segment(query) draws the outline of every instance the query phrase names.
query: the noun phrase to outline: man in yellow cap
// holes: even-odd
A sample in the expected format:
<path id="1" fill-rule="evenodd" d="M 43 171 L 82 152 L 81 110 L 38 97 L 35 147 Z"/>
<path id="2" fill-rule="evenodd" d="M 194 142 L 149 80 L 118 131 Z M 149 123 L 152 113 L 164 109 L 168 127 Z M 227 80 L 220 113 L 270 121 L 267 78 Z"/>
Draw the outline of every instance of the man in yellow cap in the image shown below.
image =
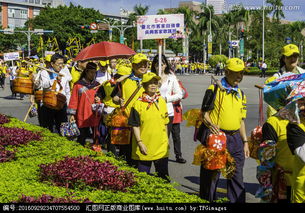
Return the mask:
<path id="1" fill-rule="evenodd" d="M 142 94 L 144 90 L 141 85 L 141 83 L 143 76 L 148 70 L 148 64 L 149 60 L 148 60 L 147 56 L 141 53 L 138 53 L 131 58 L 132 68 L 132 73 L 128 78 L 117 84 L 116 88 L 113 91 L 111 95 L 113 98 L 113 102 L 122 106 L 129 100 L 129 104 L 127 105 L 125 110 L 128 116 L 132 107 L 134 103 Z M 133 165 L 131 158 L 131 144 L 126 145 L 120 145 L 120 155 L 125 157 L 128 164 Z"/>
<path id="2" fill-rule="evenodd" d="M 206 142 L 209 135 L 212 134 L 217 135 L 221 132 L 225 133 L 226 137 L 226 146 L 228 151 L 235 161 L 236 165 L 236 169 L 232 178 L 227 180 L 227 196 L 231 203 L 241 203 L 245 202 L 245 189 L 243 179 L 243 169 L 245 158 L 249 157 L 249 150 L 247 140 L 245 124 L 244 120 L 246 117 L 246 97 L 238 86 L 238 85 L 242 80 L 245 69 L 244 62 L 238 58 L 231 58 L 226 62 L 225 71 L 225 77 L 221 79 L 219 86 L 215 84 L 210 85 L 206 91 L 203 100 L 201 109 L 204 121 L 200 127 L 196 138 L 205 146 L 207 146 Z M 216 189 L 220 174 L 219 170 L 212 170 L 206 169 L 206 164 L 201 165 L 200 176 L 200 197 L 211 202 L 216 199 Z M 221 85 L 222 88 L 218 88 Z"/>

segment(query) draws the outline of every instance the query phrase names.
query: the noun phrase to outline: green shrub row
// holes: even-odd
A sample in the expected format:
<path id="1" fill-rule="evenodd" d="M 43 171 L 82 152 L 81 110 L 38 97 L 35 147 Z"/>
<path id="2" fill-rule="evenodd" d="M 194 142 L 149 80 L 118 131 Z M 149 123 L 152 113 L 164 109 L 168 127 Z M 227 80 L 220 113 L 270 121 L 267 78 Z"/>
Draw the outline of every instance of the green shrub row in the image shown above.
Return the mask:
<path id="1" fill-rule="evenodd" d="M 23 128 L 35 132 L 41 132 L 42 137 L 42 141 L 32 141 L 26 145 L 23 145 L 17 148 L 15 160 L 10 162 L 0 163 L 0 203 L 6 203 L 17 200 L 23 195 L 35 197 L 39 197 L 45 194 L 53 196 L 57 198 L 73 196 L 76 199 L 84 200 L 87 199 L 96 203 L 205 203 L 206 201 L 201 199 L 195 195 L 190 195 L 174 188 L 176 183 L 167 183 L 163 180 L 157 177 L 151 176 L 144 173 L 140 173 L 137 169 L 129 167 L 124 161 L 120 161 L 110 156 L 104 155 L 85 148 L 74 141 L 70 141 L 65 138 L 58 135 L 54 134 L 43 128 L 22 122 L 14 118 L 10 118 L 12 122 L 2 125 L 6 127 L 12 127 Z M 120 169 L 133 172 L 137 183 L 125 192 L 115 192 L 108 190 L 97 190 L 88 188 L 84 189 L 70 189 L 63 187 L 57 187 L 48 182 L 39 182 L 39 176 L 40 172 L 39 165 L 52 163 L 56 161 L 64 159 L 65 156 L 73 157 L 82 156 L 90 156 L 102 162 L 106 160 L 119 167 Z M 8 147 L 7 150 L 16 149 L 16 147 Z"/>

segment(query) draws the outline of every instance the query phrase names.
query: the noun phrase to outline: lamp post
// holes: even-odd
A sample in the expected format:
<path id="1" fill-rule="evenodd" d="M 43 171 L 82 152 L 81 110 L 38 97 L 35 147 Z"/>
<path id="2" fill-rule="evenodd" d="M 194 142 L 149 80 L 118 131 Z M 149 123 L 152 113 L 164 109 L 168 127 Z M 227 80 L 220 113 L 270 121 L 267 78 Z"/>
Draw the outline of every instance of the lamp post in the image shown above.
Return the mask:
<path id="1" fill-rule="evenodd" d="M 124 33 L 126 29 L 130 28 L 135 27 L 135 23 L 134 23 L 131 25 L 123 25 L 122 20 L 122 16 L 125 12 L 126 14 L 126 10 L 125 10 L 122 8 L 120 8 L 121 14 L 121 25 L 119 26 L 112 25 L 111 28 L 113 28 L 119 30 L 120 34 L 120 43 L 124 44 Z"/>
<path id="2" fill-rule="evenodd" d="M 265 7 L 265 0 L 263 0 L 263 16 L 262 31 L 262 61 L 266 60 L 265 59 L 265 51 L 264 53 L 265 46 L 264 41 L 265 43 L 265 17 L 264 19 L 265 13 L 265 9 L 264 11 Z"/>
<path id="3" fill-rule="evenodd" d="M 211 26 L 212 14 L 210 9 L 207 5 L 203 5 L 203 7 L 207 8 L 209 11 L 210 16 L 209 17 L 209 28 L 208 43 L 208 51 L 209 57 L 211 56 L 212 52 L 212 31 Z"/>
<path id="4" fill-rule="evenodd" d="M 108 29 L 109 35 L 109 41 L 112 41 L 112 29 L 113 25 L 111 25 L 110 21 L 106 19 L 102 19 L 104 20 L 97 20 L 97 22 L 107 23 L 109 27 L 109 31 Z M 113 24 L 114 24 L 118 21 L 117 20 L 112 23 Z"/>
<path id="5" fill-rule="evenodd" d="M 4 32 L 6 34 L 23 33 L 27 36 L 28 50 L 28 57 L 30 57 L 31 53 L 31 47 L 30 49 L 31 40 L 31 36 L 34 34 L 41 35 L 45 33 L 53 33 L 53 30 L 34 29 L 34 31 L 31 31 L 29 28 L 27 31 L 17 30 L 17 31 L 13 29 L 8 29 L 4 30 L 0 30 L 0 32 Z"/>

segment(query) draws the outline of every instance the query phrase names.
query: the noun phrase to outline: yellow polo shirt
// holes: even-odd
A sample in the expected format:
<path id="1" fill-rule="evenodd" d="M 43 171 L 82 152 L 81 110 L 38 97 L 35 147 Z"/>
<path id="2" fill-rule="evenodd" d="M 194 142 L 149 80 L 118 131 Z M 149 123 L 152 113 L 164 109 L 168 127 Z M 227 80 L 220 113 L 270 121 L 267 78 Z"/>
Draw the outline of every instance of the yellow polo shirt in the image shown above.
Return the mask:
<path id="1" fill-rule="evenodd" d="M 112 99 L 111 94 L 114 89 L 114 88 L 109 81 L 105 81 L 107 82 L 104 82 L 103 86 L 105 93 L 105 98 L 103 99 L 103 103 L 107 106 L 115 108 L 119 107 L 119 105 L 118 105 L 114 103 L 113 103 Z"/>
<path id="2" fill-rule="evenodd" d="M 74 65 L 71 69 L 71 73 L 72 79 L 70 82 L 70 87 L 72 91 L 74 85 L 80 78 L 82 72 L 81 71 L 76 69 Z"/>
<path id="3" fill-rule="evenodd" d="M 293 168 L 292 181 L 292 189 L 291 202 L 294 203 L 305 203 L 305 165 L 303 161 L 298 157 L 294 155 Z M 305 132 L 305 120 L 303 119 L 301 119 L 301 123 L 297 125 Z"/>
<path id="4" fill-rule="evenodd" d="M 247 110 L 246 109 L 246 96 L 242 94 L 241 90 L 239 88 L 238 90 L 240 98 L 236 97 L 237 96 L 230 93 L 228 95 L 226 91 L 222 91 L 218 87 L 214 103 L 214 109 L 209 112 L 209 113 L 212 123 L 220 125 L 220 129 L 231 131 L 240 129 L 242 119 L 245 119 Z M 207 89 L 214 91 L 214 85 L 209 85 L 211 86 Z"/>
<path id="5" fill-rule="evenodd" d="M 121 82 L 122 88 L 122 97 L 125 101 L 125 104 L 129 98 L 134 92 L 137 89 L 138 85 L 137 81 L 133 80 L 132 80 L 129 78 L 128 78 Z M 143 87 L 140 88 L 140 89 L 128 105 L 127 104 L 126 111 L 127 115 L 129 115 L 131 109 L 135 101 L 141 96 L 144 91 Z"/>
<path id="6" fill-rule="evenodd" d="M 285 176 L 286 182 L 288 186 L 290 186 L 292 182 L 292 177 L 291 173 L 293 169 L 294 163 L 293 164 L 294 158 L 288 146 L 287 139 L 287 132 L 286 128 L 289 122 L 288 120 L 285 120 L 275 116 L 270 116 L 266 122 L 270 124 L 276 132 L 278 139 L 276 142 L 276 156 L 275 160 L 277 164 L 283 168 L 286 171 Z"/>
<path id="7" fill-rule="evenodd" d="M 147 155 L 141 154 L 140 150 L 134 135 L 132 139 L 132 159 L 137 160 L 149 161 L 161 159 L 169 156 L 169 145 L 167 131 L 166 131 L 169 121 L 166 102 L 161 96 L 158 101 L 158 107 L 153 103 L 147 110 L 148 103 L 139 100 L 135 101 L 133 107 L 129 120 L 129 124 L 132 126 L 140 126 L 140 136 L 142 141 L 145 145 L 147 149 Z"/>

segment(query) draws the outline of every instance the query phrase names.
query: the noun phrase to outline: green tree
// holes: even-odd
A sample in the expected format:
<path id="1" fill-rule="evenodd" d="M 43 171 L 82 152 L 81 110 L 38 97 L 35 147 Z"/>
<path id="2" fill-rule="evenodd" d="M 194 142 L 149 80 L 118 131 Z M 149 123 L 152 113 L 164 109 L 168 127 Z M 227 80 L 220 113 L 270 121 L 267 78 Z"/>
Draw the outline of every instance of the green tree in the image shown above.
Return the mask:
<path id="1" fill-rule="evenodd" d="M 130 25 L 135 24 L 137 19 L 137 16 L 142 16 L 147 14 L 149 10 L 149 6 L 142 6 L 142 4 L 138 4 L 133 7 L 134 12 L 129 15 L 129 19 L 127 23 Z M 140 41 L 135 42 L 137 33 L 137 29 L 135 28 L 133 28 L 127 32 L 127 40 L 129 40 L 129 46 L 136 50 L 140 48 Z M 143 40 L 143 50 L 145 46 L 150 48 L 152 44 L 153 45 L 152 41 L 147 40 Z"/>
<path id="2" fill-rule="evenodd" d="M 108 40 L 107 36 L 107 32 L 103 31 L 98 32 L 96 36 L 91 33 L 90 34 L 90 29 L 81 29 L 81 25 L 89 25 L 97 20 L 101 20 L 105 17 L 99 12 L 91 8 L 84 8 L 80 6 L 74 6 L 71 2 L 69 6 L 60 6 L 56 8 L 47 7 L 41 11 L 39 15 L 32 19 L 26 22 L 26 26 L 32 26 L 33 28 L 50 30 L 54 31 L 53 35 L 44 35 L 44 39 L 47 40 L 48 37 L 56 37 L 59 44 L 60 49 L 64 50 L 67 42 L 69 38 L 79 37 L 82 44 L 86 44 L 95 36 L 97 41 Z"/>
<path id="3" fill-rule="evenodd" d="M 272 15 L 273 19 L 275 19 L 278 23 L 281 18 L 285 18 L 285 17 L 284 13 L 282 9 L 283 5 L 282 0 L 267 0 L 266 2 L 270 4 L 271 4 L 272 10 L 269 11 L 272 12 L 273 12 L 273 17 Z"/>

